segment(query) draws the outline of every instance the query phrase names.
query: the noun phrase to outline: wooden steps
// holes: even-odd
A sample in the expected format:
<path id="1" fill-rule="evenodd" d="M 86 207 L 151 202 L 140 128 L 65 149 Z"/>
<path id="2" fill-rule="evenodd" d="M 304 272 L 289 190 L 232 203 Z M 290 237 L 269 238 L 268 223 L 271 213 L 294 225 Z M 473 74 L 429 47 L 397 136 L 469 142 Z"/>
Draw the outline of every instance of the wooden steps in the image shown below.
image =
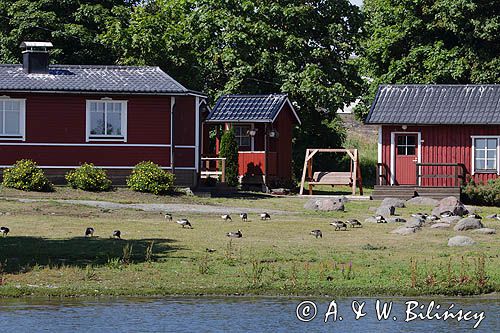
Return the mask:
<path id="1" fill-rule="evenodd" d="M 460 198 L 461 191 L 461 187 L 429 187 L 407 186 L 386 186 L 376 185 L 373 190 L 372 197 L 373 200 L 382 200 L 388 197 L 397 198 L 407 200 L 415 196 L 429 197 L 435 199 L 440 199 L 451 196 L 455 197 Z"/>

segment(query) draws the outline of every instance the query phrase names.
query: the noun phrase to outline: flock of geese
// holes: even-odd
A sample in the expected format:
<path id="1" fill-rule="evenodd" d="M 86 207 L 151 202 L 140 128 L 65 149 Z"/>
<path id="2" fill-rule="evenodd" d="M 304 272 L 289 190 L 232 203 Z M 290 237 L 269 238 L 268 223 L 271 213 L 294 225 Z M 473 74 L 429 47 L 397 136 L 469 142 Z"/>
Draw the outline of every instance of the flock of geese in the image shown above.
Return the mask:
<path id="1" fill-rule="evenodd" d="M 186 218 L 181 218 L 175 222 L 183 228 L 193 229 L 191 222 Z M 242 238 L 243 236 L 242 232 L 239 228 L 237 231 L 226 232 L 226 236 L 232 238 Z M 95 231 L 95 227 L 87 227 L 85 230 L 84 236 L 90 238 L 94 236 Z M 0 233 L 4 237 L 6 237 L 10 231 L 9 227 L 1 226 L 0 229 Z M 114 230 L 110 238 L 121 239 L 121 230 Z M 270 220 L 271 218 L 270 213 L 264 212 L 260 214 L 260 220 Z M 248 213 L 240 213 L 239 215 L 242 221 L 248 222 Z M 168 213 L 164 213 L 164 218 L 168 221 L 173 221 L 173 217 L 172 214 L 167 212 Z M 232 221 L 230 214 L 225 214 L 220 217 L 225 221 Z"/>
<path id="2" fill-rule="evenodd" d="M 190 221 L 186 218 L 181 218 L 175 222 L 183 228 L 187 228 L 192 229 L 193 227 Z M 239 228 L 237 231 L 226 232 L 226 236 L 232 238 L 242 238 L 243 236 L 242 232 Z M 271 218 L 270 213 L 264 212 L 260 214 L 260 220 L 270 220 Z M 232 220 L 231 214 L 221 214 L 221 219 L 227 222 Z M 240 213 L 239 215 L 240 219 L 244 222 L 248 222 L 248 213 Z M 173 221 L 173 217 L 171 213 L 165 213 L 164 215 L 165 219 L 169 221 Z M 212 252 L 211 249 L 207 249 L 207 252 Z"/>
<path id="3" fill-rule="evenodd" d="M 340 230 L 346 231 L 349 225 L 352 228 L 362 227 L 362 224 L 356 219 L 349 219 L 345 222 L 340 220 L 336 220 L 332 221 L 329 225 L 334 227 L 335 229 L 333 230 L 338 231 L 342 231 Z M 321 230 L 319 229 L 315 229 L 309 233 L 317 238 L 322 238 L 323 235 Z"/>
<path id="4" fill-rule="evenodd" d="M 443 218 L 455 216 L 452 211 L 443 211 L 439 216 L 426 214 L 427 213 L 417 213 L 410 215 L 413 217 L 423 221 L 435 222 Z M 335 231 L 346 231 L 350 225 L 351 228 L 362 227 L 362 224 L 356 219 L 349 219 L 345 222 L 339 220 L 335 220 L 329 224 L 333 226 Z M 319 229 L 315 229 L 309 233 L 317 238 L 322 238 L 324 233 Z M 387 223 L 388 221 L 381 214 L 373 216 L 377 223 Z M 396 217 L 391 220 L 395 222 L 401 222 L 403 223 L 407 221 L 400 217 Z M 483 219 L 480 215 L 473 213 L 468 215 L 468 217 L 479 219 Z M 487 217 L 488 218 L 500 220 L 500 214 L 494 214 Z"/>
<path id="5" fill-rule="evenodd" d="M 353 228 L 362 227 L 362 224 L 356 219 L 349 219 L 344 222 L 340 220 L 335 220 L 329 224 L 333 226 L 335 231 L 346 231 L 349 227 Z M 453 212 L 449 211 L 444 211 L 439 216 L 422 213 L 417 213 L 410 215 L 413 217 L 424 221 L 435 222 L 443 218 L 454 216 Z M 181 218 L 175 222 L 183 228 L 193 229 L 191 222 L 186 218 Z M 242 232 L 239 228 L 237 231 L 231 231 L 226 233 L 226 236 L 232 238 L 242 238 L 243 236 Z M 93 237 L 95 232 L 94 227 L 87 227 L 84 234 L 85 237 Z M 9 234 L 10 230 L 7 226 L 0 226 L 0 233 L 4 238 Z M 315 229 L 309 233 L 317 238 L 322 238 L 324 233 L 319 229 Z M 374 217 L 377 223 L 387 223 L 387 220 L 381 215 L 375 215 Z M 270 213 L 264 212 L 260 214 L 260 220 L 270 220 L 271 218 Z M 121 239 L 121 230 L 114 230 L 111 237 L 115 239 Z M 239 216 L 243 222 L 248 222 L 248 213 L 240 213 Z M 173 221 L 172 213 L 168 213 L 164 213 L 164 218 L 168 221 Z M 221 215 L 221 219 L 225 221 L 232 221 L 230 214 Z M 500 220 L 500 214 L 494 214 L 487 217 L 488 218 Z M 406 220 L 396 216 L 393 220 L 396 222 L 406 222 Z M 479 219 L 483 218 L 477 214 L 470 214 L 469 217 Z M 206 250 L 210 253 L 211 248 Z"/>

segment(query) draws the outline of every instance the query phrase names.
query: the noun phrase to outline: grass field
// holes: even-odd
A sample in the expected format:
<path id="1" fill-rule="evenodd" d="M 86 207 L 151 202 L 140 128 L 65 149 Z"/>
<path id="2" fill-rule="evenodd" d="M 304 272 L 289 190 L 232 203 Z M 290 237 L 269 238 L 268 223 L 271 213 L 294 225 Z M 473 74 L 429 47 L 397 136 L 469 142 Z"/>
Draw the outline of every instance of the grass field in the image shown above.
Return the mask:
<path id="1" fill-rule="evenodd" d="M 474 294 L 498 291 L 500 278 L 500 239 L 498 235 L 483 235 L 468 233 L 478 244 L 465 248 L 451 248 L 447 246 L 448 238 L 457 232 L 426 228 L 409 237 L 389 234 L 396 224 L 364 224 L 363 228 L 335 232 L 328 222 L 334 218 L 344 219 L 354 217 L 362 220 L 370 215 L 369 207 L 378 206 L 378 202 L 348 202 L 345 213 L 320 213 L 303 210 L 306 199 L 296 197 L 274 198 L 259 196 L 230 199 L 223 198 L 159 197 L 122 190 L 104 194 L 92 194 L 65 189 L 49 194 L 35 194 L 1 189 L 1 197 L 25 197 L 98 199 L 119 202 L 163 202 L 194 203 L 282 210 L 287 214 L 273 215 L 271 221 L 260 221 L 257 215 L 249 215 L 249 222 L 243 222 L 233 215 L 233 222 L 224 222 L 218 215 L 174 214 L 174 218 L 187 217 L 193 223 L 194 229 L 184 229 L 173 222 L 167 222 L 159 212 L 147 212 L 129 209 L 111 210 L 58 203 L 53 201 L 24 203 L 0 199 L 0 224 L 10 227 L 11 233 L 0 241 L 0 296 L 59 295 L 65 296 L 86 295 L 258 294 L 271 295 L 383 295 Z M 429 211 L 430 207 L 411 207 L 398 210 L 403 217 L 417 211 Z M 94 226 L 97 236 L 91 239 L 82 237 L 86 226 Z M 230 240 L 224 233 L 242 229 L 243 238 Z M 114 229 L 121 229 L 123 240 L 114 240 L 109 237 Z M 324 238 L 316 239 L 308 233 L 314 229 L 322 229 Z M 484 220 L 486 227 L 498 228 L 499 221 Z M 482 208 L 481 215 L 495 212 L 493 208 Z M 216 249 L 215 253 L 207 253 L 206 248 Z"/>

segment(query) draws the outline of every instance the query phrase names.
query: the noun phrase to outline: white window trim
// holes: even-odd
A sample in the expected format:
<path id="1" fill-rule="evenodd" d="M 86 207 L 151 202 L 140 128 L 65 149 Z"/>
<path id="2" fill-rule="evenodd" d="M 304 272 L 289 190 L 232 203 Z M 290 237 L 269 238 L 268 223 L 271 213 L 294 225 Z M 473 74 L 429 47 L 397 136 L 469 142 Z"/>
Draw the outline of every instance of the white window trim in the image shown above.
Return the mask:
<path id="1" fill-rule="evenodd" d="M 232 124 L 233 130 L 235 126 L 250 126 L 251 130 L 253 130 L 255 126 L 255 124 L 253 123 L 234 123 Z M 250 151 L 254 151 L 254 137 L 249 135 L 248 135 L 250 139 Z M 246 147 L 248 146 L 244 146 L 242 147 Z M 238 147 L 240 147 L 239 144 Z"/>
<path id="2" fill-rule="evenodd" d="M 390 184 L 391 186 L 395 184 L 395 177 L 396 159 L 395 148 L 396 150 L 395 136 L 401 134 L 417 134 L 417 147 L 418 151 L 417 158 L 417 163 L 421 163 L 422 147 L 421 132 L 391 132 L 391 137 L 390 160 Z M 421 186 L 421 179 L 419 179 L 417 186 Z M 421 172 L 421 167 L 418 171 Z"/>
<path id="3" fill-rule="evenodd" d="M 128 100 L 115 100 L 108 98 L 103 98 L 99 100 L 86 100 L 86 142 L 97 142 L 116 141 L 127 142 L 127 122 Z M 100 134 L 101 138 L 93 138 L 90 133 L 91 128 L 90 119 L 90 103 L 94 103 L 92 102 L 103 103 L 101 102 L 107 103 L 105 102 L 121 103 L 121 122 L 122 122 L 121 126 L 122 136 L 101 135 Z M 105 136 L 105 138 L 101 137 Z"/>
<path id="4" fill-rule="evenodd" d="M 12 99 L 8 97 L 1 96 L 0 99 L 2 101 L 16 101 L 20 102 L 20 123 L 19 125 L 20 133 L 18 137 L 14 137 L 4 136 L 4 134 L 0 134 L 0 140 L 5 141 L 26 141 L 26 99 Z"/>
<path id="5" fill-rule="evenodd" d="M 487 172 L 480 171 L 482 172 L 476 172 L 475 167 L 475 140 L 478 139 L 497 139 L 497 152 L 496 163 L 497 175 L 500 175 L 500 136 L 492 135 L 475 135 L 470 137 L 472 141 L 471 148 L 471 175 L 475 175 L 476 173 L 483 174 L 492 174 L 492 172 Z"/>

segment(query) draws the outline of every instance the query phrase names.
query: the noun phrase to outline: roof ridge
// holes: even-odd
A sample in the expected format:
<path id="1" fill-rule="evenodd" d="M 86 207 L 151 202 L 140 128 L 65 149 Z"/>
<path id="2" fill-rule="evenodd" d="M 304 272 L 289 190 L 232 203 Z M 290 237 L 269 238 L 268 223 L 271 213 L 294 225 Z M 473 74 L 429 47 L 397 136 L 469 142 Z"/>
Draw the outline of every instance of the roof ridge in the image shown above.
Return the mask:
<path id="1" fill-rule="evenodd" d="M 472 87 L 491 86 L 500 87 L 500 84 L 492 83 L 488 83 L 486 84 L 381 84 L 378 86 L 383 87 Z"/>

